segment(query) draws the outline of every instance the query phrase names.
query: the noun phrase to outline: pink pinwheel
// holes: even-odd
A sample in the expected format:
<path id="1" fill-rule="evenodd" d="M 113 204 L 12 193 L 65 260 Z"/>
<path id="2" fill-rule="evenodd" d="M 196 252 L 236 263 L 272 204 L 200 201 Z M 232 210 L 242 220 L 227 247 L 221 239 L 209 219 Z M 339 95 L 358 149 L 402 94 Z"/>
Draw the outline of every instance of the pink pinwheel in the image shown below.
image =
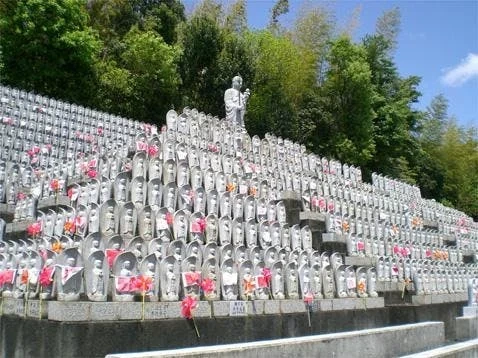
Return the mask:
<path id="1" fill-rule="evenodd" d="M 97 174 L 97 171 L 94 169 L 90 168 L 87 172 L 88 173 L 86 173 L 89 178 L 92 179 L 96 178 Z"/>
<path id="2" fill-rule="evenodd" d="M 307 292 L 309 293 L 305 294 L 304 298 L 304 302 L 308 305 L 310 305 L 312 302 L 314 298 L 314 296 L 311 292 Z"/>
<path id="3" fill-rule="evenodd" d="M 193 319 L 193 314 L 198 304 L 197 300 L 193 297 L 189 296 L 186 296 L 181 303 L 181 315 L 187 319 Z"/>
<path id="4" fill-rule="evenodd" d="M 203 291 L 205 296 L 210 296 L 216 290 L 216 286 L 214 281 L 208 277 L 201 282 L 201 288 Z"/>
<path id="5" fill-rule="evenodd" d="M 54 191 L 54 192 L 58 192 L 60 189 L 60 184 L 58 179 L 52 179 L 50 182 L 50 189 Z"/>
<path id="6" fill-rule="evenodd" d="M 158 151 L 159 151 L 157 146 L 155 145 L 152 145 L 148 146 L 148 155 L 151 157 L 153 157 L 157 155 Z"/>
<path id="7" fill-rule="evenodd" d="M 268 286 L 270 285 L 272 276 L 271 272 L 269 268 L 264 267 L 262 270 L 262 275 L 263 275 L 267 285 Z"/>
<path id="8" fill-rule="evenodd" d="M 39 234 L 42 230 L 42 227 L 41 222 L 36 222 L 29 225 L 28 224 L 27 230 L 27 234 L 34 237 Z"/>

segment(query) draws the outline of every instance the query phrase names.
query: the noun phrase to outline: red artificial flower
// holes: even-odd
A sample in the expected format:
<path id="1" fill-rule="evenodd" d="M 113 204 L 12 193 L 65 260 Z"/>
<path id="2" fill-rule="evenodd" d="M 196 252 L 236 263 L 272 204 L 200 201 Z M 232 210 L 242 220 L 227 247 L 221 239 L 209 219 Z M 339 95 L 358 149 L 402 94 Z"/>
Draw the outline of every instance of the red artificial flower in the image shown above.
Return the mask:
<path id="1" fill-rule="evenodd" d="M 211 294 L 212 293 L 216 290 L 215 283 L 212 279 L 208 278 L 207 278 L 203 280 L 201 284 L 201 288 L 206 296 Z"/>
<path id="2" fill-rule="evenodd" d="M 26 198 L 26 194 L 22 193 L 24 192 L 21 192 L 17 193 L 17 200 L 24 200 Z"/>
<path id="3" fill-rule="evenodd" d="M 184 318 L 188 319 L 192 319 L 193 317 L 193 312 L 195 308 L 196 308 L 198 303 L 196 299 L 197 298 L 195 298 L 191 296 L 187 296 L 182 300 L 181 305 L 181 313 Z"/>
<path id="4" fill-rule="evenodd" d="M 50 182 L 50 187 L 53 191 L 58 192 L 60 188 L 60 184 L 58 179 L 52 179 Z"/>
<path id="5" fill-rule="evenodd" d="M 98 135 L 103 135 L 103 128 L 102 127 L 98 127 L 97 130 Z"/>
<path id="6" fill-rule="evenodd" d="M 269 268 L 264 267 L 262 270 L 262 275 L 263 275 L 268 287 L 270 285 L 272 276 L 271 272 Z"/>

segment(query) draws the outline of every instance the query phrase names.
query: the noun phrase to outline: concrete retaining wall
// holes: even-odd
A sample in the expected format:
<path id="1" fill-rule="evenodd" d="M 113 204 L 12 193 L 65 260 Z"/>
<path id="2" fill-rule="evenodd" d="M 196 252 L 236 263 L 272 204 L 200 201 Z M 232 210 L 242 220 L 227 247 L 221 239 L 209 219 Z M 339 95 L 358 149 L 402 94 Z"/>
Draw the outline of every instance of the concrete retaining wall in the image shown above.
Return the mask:
<path id="1" fill-rule="evenodd" d="M 473 340 L 438 348 L 419 353 L 405 356 L 401 358 L 474 358 L 478 357 L 478 339 Z"/>
<path id="2" fill-rule="evenodd" d="M 249 343 L 185 349 L 129 354 L 114 354 L 105 356 L 109 358 L 178 358 L 182 357 L 195 358 L 201 358 L 205 357 L 212 358 L 248 358 L 271 357 L 283 358 L 294 357 L 300 358 L 319 357 L 345 357 L 350 358 L 359 357 L 378 358 L 395 357 L 399 355 L 418 351 L 443 344 L 444 340 L 444 324 L 440 322 L 427 322 L 416 324 L 399 326 L 351 332 L 332 334 Z"/>

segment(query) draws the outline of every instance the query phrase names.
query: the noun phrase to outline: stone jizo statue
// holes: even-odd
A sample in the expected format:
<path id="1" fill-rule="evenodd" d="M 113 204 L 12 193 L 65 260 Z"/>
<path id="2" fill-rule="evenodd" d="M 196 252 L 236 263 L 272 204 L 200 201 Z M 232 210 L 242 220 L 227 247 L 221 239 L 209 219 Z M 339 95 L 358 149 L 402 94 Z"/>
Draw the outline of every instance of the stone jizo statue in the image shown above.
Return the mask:
<path id="1" fill-rule="evenodd" d="M 224 98 L 226 113 L 226 120 L 230 121 L 240 127 L 244 127 L 244 115 L 246 111 L 246 107 L 248 99 L 250 95 L 249 89 L 246 89 L 244 93 L 241 93 L 240 90 L 242 86 L 242 78 L 239 76 L 235 76 L 232 80 L 232 88 L 230 88 L 225 91 Z"/>

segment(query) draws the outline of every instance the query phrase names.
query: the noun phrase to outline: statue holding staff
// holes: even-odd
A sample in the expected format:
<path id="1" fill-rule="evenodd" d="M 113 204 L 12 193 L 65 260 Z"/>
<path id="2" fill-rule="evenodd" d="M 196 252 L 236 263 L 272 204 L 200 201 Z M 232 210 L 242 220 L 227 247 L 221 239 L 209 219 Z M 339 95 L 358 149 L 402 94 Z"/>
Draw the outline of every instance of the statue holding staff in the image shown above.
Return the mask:
<path id="1" fill-rule="evenodd" d="M 240 127 L 244 127 L 244 115 L 246 111 L 246 105 L 251 92 L 247 88 L 244 93 L 241 93 L 240 90 L 242 86 L 242 78 L 239 76 L 235 76 L 232 80 L 232 88 L 230 88 L 225 91 L 224 98 L 226 113 L 226 120 L 228 120 Z"/>

